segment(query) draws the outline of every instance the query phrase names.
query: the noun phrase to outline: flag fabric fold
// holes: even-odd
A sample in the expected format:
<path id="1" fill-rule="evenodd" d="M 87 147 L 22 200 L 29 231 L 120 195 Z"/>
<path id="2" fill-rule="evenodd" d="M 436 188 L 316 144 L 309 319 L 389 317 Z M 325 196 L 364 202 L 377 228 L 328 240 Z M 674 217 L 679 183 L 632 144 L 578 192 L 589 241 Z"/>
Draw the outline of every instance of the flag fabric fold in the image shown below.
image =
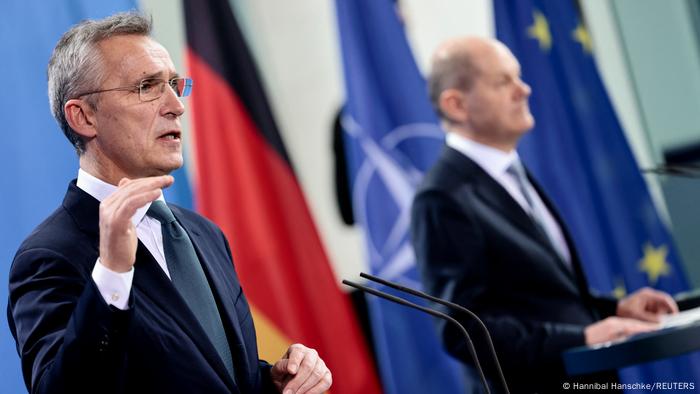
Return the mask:
<path id="1" fill-rule="evenodd" d="M 518 151 L 529 168 L 555 202 L 573 236 L 590 286 L 600 293 L 621 296 L 647 285 L 674 294 L 688 289 L 688 284 L 670 234 L 658 214 L 596 68 L 591 39 L 573 1 L 549 0 L 494 0 L 497 37 L 506 44 L 520 61 L 524 81 L 531 85 L 533 92 L 529 102 L 536 122 L 535 128 L 522 140 Z M 667 379 L 694 381 L 700 376 L 700 365 L 697 353 L 675 359 L 621 370 L 621 380 L 629 382 L 655 382 Z"/>
<path id="2" fill-rule="evenodd" d="M 186 1 L 184 3 L 188 46 L 187 55 L 189 70 L 197 86 L 191 98 L 196 164 L 195 198 L 197 210 L 220 225 L 230 242 L 234 261 L 252 308 L 257 331 L 260 356 L 271 362 L 277 361 L 292 341 L 302 343 L 317 350 L 333 373 L 332 393 L 379 393 L 379 388 L 372 362 L 347 296 L 340 291 L 276 125 L 253 60 L 227 0 Z"/>

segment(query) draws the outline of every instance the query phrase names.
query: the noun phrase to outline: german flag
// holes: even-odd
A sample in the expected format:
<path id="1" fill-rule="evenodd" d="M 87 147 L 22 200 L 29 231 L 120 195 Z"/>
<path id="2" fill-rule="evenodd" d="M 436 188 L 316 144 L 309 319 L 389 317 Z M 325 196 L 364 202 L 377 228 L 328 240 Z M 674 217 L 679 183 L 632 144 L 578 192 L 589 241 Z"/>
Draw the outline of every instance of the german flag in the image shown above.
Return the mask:
<path id="1" fill-rule="evenodd" d="M 234 260 L 252 308 L 256 326 L 260 356 L 272 362 L 277 360 L 294 341 L 316 348 L 334 375 L 333 393 L 379 393 L 380 389 L 368 350 L 352 310 L 349 297 L 340 291 L 270 109 L 252 58 L 227 0 L 184 0 L 188 46 L 187 53 L 188 68 L 198 88 L 191 98 L 196 165 L 195 200 L 198 211 L 219 224 L 231 243 Z"/>

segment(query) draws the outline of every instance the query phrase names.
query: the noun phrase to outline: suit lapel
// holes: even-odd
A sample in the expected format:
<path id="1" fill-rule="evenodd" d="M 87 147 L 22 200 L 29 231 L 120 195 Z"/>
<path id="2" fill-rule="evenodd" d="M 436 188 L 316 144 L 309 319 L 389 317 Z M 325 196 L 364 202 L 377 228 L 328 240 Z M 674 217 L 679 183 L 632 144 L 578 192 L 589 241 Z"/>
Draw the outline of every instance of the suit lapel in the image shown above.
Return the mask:
<path id="1" fill-rule="evenodd" d="M 145 246 L 139 240 L 137 249 L 135 270 L 132 291 L 134 290 L 170 315 L 182 331 L 188 335 L 233 393 L 239 393 L 238 388 L 228 374 L 224 365 L 212 343 L 208 340 L 206 334 L 168 277 Z M 95 248 L 99 249 L 99 201 L 94 198 L 76 186 L 75 179 L 70 184 L 63 202 L 64 207 L 76 223 L 80 229 L 91 236 Z"/>
<path id="2" fill-rule="evenodd" d="M 234 358 L 235 372 L 239 380 L 250 374 L 245 345 L 234 303 L 238 294 L 233 294 L 233 288 L 240 288 L 234 284 L 232 274 L 224 270 L 221 264 L 216 263 L 217 259 L 213 254 L 214 246 L 210 245 L 209 239 L 202 236 L 203 231 L 197 223 L 187 219 L 177 207 L 170 205 L 172 212 L 188 234 L 204 270 L 213 293 L 218 302 L 220 316 L 226 327 L 228 327 L 232 335 L 229 345 Z"/>
<path id="3" fill-rule="evenodd" d="M 75 222 L 78 227 L 84 232 L 90 235 L 94 245 L 99 246 L 99 208 L 100 202 L 89 194 L 77 187 L 75 178 L 69 185 L 69 186 L 63 201 L 63 206 Z"/>
<path id="4" fill-rule="evenodd" d="M 450 147 L 446 147 L 443 156 L 447 163 L 460 174 L 460 182 L 473 185 L 476 193 L 485 205 L 489 206 L 506 218 L 508 222 L 512 223 L 526 235 L 551 254 L 556 262 L 557 268 L 565 275 L 575 282 L 576 280 L 571 269 L 569 269 L 555 250 L 547 236 L 535 224 L 530 216 L 526 212 L 503 187 L 470 158 Z M 528 173 L 529 178 L 540 196 L 552 213 L 561 228 L 565 231 L 561 221 L 552 208 L 552 205 L 541 189 Z"/>
<path id="5" fill-rule="evenodd" d="M 558 259 L 563 270 L 567 272 L 574 281 L 576 281 L 581 289 L 587 289 L 581 294 L 584 294 L 588 292 L 587 282 L 581 266 L 575 244 L 556 207 L 533 176 L 526 170 L 528 178 L 549 211 L 559 226 L 562 232 L 571 257 L 572 270 L 565 266 L 561 259 Z"/>
<path id="6" fill-rule="evenodd" d="M 508 219 L 508 222 L 512 223 L 531 238 L 539 243 L 547 242 L 536 228 L 530 217 L 500 184 L 496 181 L 477 164 L 472 160 L 461 153 L 449 147 L 447 147 L 443 153 L 443 157 L 448 165 L 460 175 L 459 184 L 474 184 L 474 189 L 484 204 L 488 205 Z"/>
<path id="7" fill-rule="evenodd" d="M 135 271 L 133 285 L 140 295 L 148 299 L 154 304 L 168 313 L 179 326 L 181 330 L 187 334 L 220 377 L 234 392 L 238 392 L 224 365 L 212 343 L 208 340 L 207 335 L 186 303 L 146 247 L 139 241 L 137 251 Z"/>

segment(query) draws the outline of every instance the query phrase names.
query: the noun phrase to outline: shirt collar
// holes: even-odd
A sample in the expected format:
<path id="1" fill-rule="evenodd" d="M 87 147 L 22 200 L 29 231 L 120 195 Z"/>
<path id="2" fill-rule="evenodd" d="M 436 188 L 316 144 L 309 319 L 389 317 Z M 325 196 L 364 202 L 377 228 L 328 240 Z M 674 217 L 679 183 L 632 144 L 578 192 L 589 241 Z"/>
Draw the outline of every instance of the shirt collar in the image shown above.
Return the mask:
<path id="1" fill-rule="evenodd" d="M 475 162 L 490 175 L 495 178 L 500 178 L 513 163 L 520 160 L 517 152 L 515 149 L 507 153 L 501 150 L 495 148 L 472 140 L 453 132 L 448 132 L 446 138 L 446 144 L 452 148 L 458 151 L 471 159 Z"/>
<path id="2" fill-rule="evenodd" d="M 117 190 L 117 186 L 108 183 L 90 174 L 86 171 L 80 168 L 78 172 L 77 183 L 76 181 L 78 187 L 96 199 L 101 202 L 110 195 Z M 150 202 L 138 209 L 131 219 L 134 226 L 138 225 L 142 220 L 151 204 Z M 161 193 L 157 200 L 165 202 L 164 195 Z"/>

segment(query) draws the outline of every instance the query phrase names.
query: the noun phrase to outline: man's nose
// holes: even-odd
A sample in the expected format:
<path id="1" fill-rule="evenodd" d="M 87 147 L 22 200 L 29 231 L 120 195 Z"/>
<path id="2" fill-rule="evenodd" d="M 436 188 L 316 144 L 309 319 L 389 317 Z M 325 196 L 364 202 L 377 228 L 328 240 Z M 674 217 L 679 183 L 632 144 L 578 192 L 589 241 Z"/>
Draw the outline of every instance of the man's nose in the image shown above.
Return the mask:
<path id="1" fill-rule="evenodd" d="M 521 79 L 517 79 L 517 93 L 519 98 L 523 97 L 524 98 L 528 98 L 531 94 L 531 88 L 526 82 Z"/>
<path id="2" fill-rule="evenodd" d="M 185 110 L 184 105 L 181 100 L 173 89 L 167 86 L 164 88 L 163 98 L 165 101 L 162 110 L 162 114 L 165 115 L 171 114 L 175 116 L 175 117 L 179 117 L 184 114 Z"/>

